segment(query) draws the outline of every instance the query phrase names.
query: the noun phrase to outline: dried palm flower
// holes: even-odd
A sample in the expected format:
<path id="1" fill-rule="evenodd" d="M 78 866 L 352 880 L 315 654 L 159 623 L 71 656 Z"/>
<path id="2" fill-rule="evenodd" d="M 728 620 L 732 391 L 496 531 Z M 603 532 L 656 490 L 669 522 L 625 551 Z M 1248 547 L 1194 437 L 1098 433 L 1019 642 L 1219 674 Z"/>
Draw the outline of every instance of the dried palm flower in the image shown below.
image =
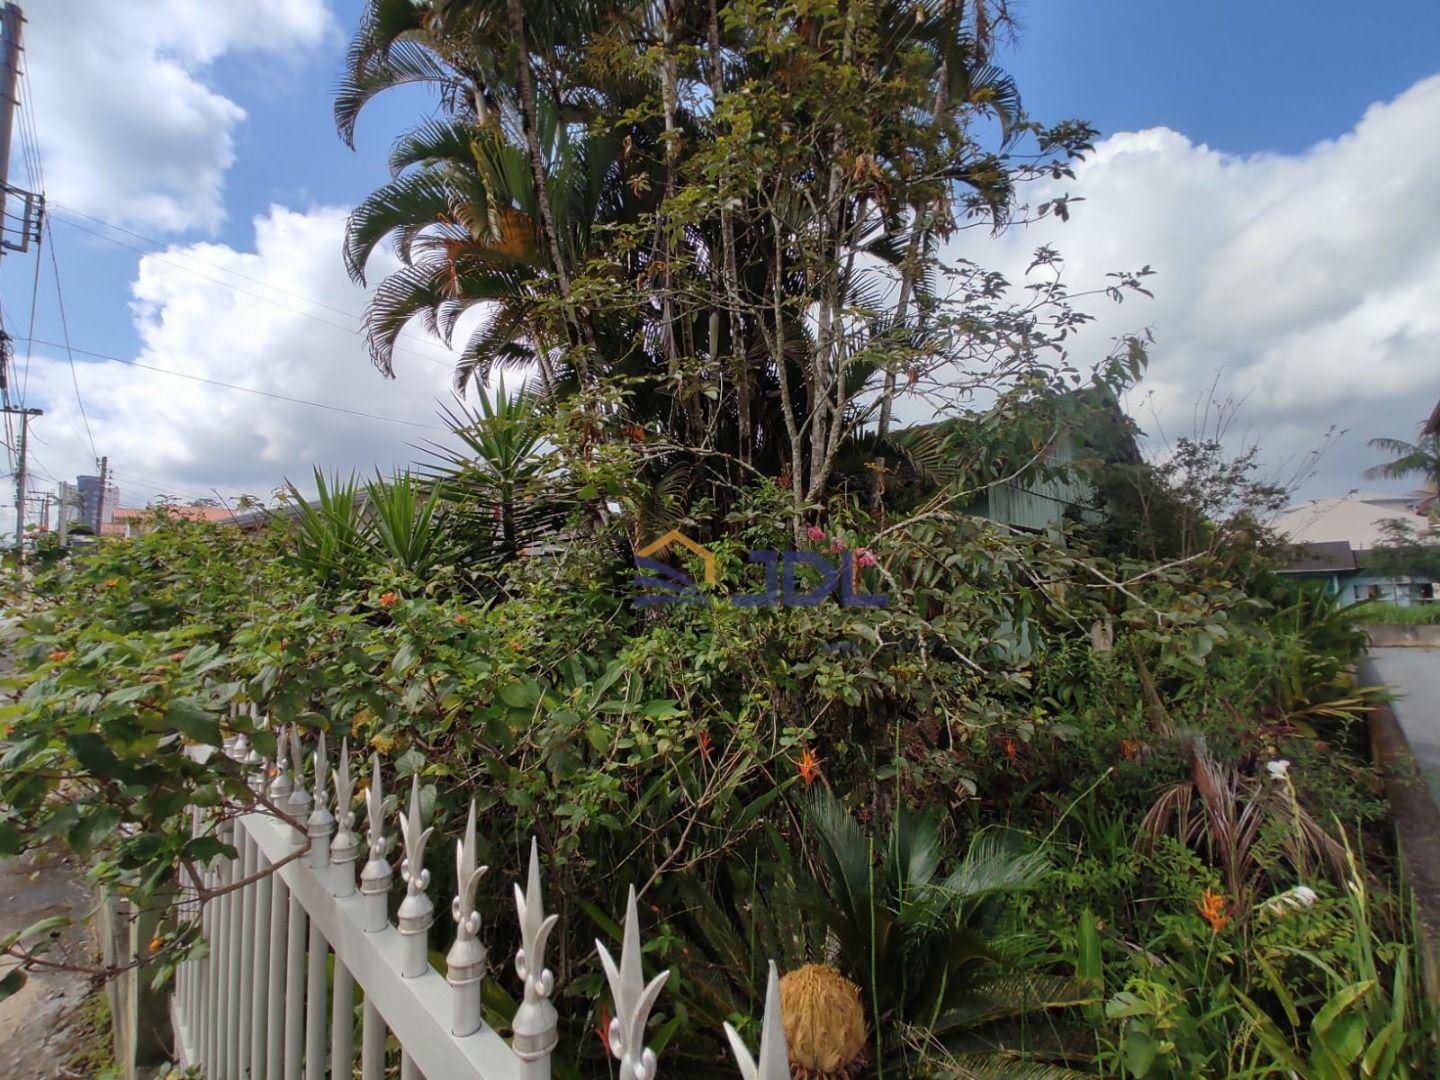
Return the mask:
<path id="1" fill-rule="evenodd" d="M 858 987 L 833 968 L 819 964 L 808 964 L 785 975 L 780 981 L 781 1013 L 793 1078 L 804 1080 L 853 1076 L 863 1060 L 868 1037 L 868 1029 Z"/>

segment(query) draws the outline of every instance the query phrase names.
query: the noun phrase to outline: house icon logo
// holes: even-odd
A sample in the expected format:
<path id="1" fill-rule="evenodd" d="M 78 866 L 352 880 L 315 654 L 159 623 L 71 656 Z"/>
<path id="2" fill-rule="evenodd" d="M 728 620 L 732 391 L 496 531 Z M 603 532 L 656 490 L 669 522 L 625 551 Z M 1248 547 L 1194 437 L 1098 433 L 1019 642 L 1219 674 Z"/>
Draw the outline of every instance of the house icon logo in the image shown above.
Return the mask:
<path id="1" fill-rule="evenodd" d="M 664 554 L 673 546 L 678 546 L 699 558 L 703 566 L 703 582 L 714 585 L 719 579 L 714 553 L 676 529 L 672 529 L 651 543 L 635 552 L 635 564 L 640 573 L 635 579 L 635 584 L 641 593 L 636 599 L 636 605 L 648 605 L 660 603 L 703 603 L 705 599 L 693 579 L 683 572 L 655 557 Z"/>

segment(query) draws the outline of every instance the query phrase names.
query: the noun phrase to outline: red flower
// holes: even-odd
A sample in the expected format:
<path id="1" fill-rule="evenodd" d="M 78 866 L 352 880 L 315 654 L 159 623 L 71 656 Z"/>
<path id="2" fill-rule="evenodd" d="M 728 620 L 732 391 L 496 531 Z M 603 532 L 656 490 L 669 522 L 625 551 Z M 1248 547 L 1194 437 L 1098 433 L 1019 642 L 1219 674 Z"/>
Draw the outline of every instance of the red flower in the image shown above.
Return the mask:
<path id="1" fill-rule="evenodd" d="M 55 650 L 48 654 L 48 659 L 52 662 L 62 662 L 67 659 L 72 654 L 68 651 L 64 650 Z"/>
<path id="2" fill-rule="evenodd" d="M 379 604 L 382 609 L 387 609 L 393 606 L 397 600 L 396 592 L 390 591 L 381 594 L 378 600 Z"/>
<path id="3" fill-rule="evenodd" d="M 708 761 L 711 753 L 712 739 L 707 731 L 700 731 L 697 737 L 698 748 L 702 756 Z"/>

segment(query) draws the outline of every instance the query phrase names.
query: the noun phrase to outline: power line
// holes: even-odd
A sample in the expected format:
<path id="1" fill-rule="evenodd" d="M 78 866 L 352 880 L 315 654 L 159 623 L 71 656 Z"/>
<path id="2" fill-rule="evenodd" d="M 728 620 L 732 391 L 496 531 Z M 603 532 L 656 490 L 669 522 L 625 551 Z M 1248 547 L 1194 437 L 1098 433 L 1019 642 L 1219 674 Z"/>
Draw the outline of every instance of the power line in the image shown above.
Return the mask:
<path id="1" fill-rule="evenodd" d="M 54 274 L 57 304 L 67 358 L 72 379 L 72 384 L 92 456 L 98 457 L 98 455 L 78 382 L 78 377 L 69 332 L 60 273 L 53 234 L 47 220 L 46 225 L 46 234 L 50 241 L 48 248 Z M 30 331 L 31 339 L 27 342 L 26 385 L 28 388 L 28 378 L 30 350 L 34 343 L 33 336 L 33 302 L 32 304 L 32 323 Z M 38 273 L 38 251 L 37 253 L 37 277 Z"/>
<path id="2" fill-rule="evenodd" d="M 56 219 L 70 227 L 230 290 L 317 323 L 357 336 L 364 336 L 364 327 L 343 325 L 299 308 L 293 307 L 179 263 L 168 257 L 140 248 L 71 220 L 62 214 L 51 214 Z M 193 259 L 197 262 L 256 283 L 285 295 L 361 321 L 361 316 L 279 287 L 205 260 Z M 397 345 L 396 350 L 445 367 L 451 367 L 450 361 L 409 348 Z M 168 245 L 88 215 L 82 215 L 119 231 L 139 237 L 156 246 L 168 249 Z M 444 346 L 422 341 L 415 342 L 432 348 L 444 350 Z M 80 212 L 65 208 L 68 213 Z"/>
<path id="3" fill-rule="evenodd" d="M 346 317 L 359 320 L 363 317 L 348 310 L 278 286 L 268 281 L 190 254 L 170 251 L 169 253 L 303 301 Z M 52 203 L 49 208 L 53 211 L 60 210 L 67 214 L 72 214 L 162 249 L 170 249 L 171 245 L 147 235 L 60 203 Z M 92 235 L 118 243 L 113 238 L 86 229 L 60 215 L 59 220 Z M 125 245 L 121 245 L 140 254 L 153 254 Z"/>
<path id="4" fill-rule="evenodd" d="M 384 421 L 429 430 L 446 430 L 437 426 L 380 414 L 376 414 L 270 392 L 151 365 L 132 359 L 123 358 L 74 346 L 73 351 L 82 355 L 118 363 L 180 378 L 264 397 L 369 419 Z M 33 343 L 41 346 L 53 348 L 65 347 L 58 343 L 36 338 Z"/>

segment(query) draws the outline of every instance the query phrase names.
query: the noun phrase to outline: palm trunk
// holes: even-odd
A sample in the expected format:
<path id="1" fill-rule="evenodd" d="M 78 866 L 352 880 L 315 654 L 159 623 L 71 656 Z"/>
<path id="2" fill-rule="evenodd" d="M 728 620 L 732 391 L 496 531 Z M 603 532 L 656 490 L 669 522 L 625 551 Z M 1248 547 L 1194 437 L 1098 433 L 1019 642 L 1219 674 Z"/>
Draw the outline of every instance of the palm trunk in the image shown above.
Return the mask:
<path id="1" fill-rule="evenodd" d="M 519 90 L 523 135 L 531 165 L 533 190 L 542 232 L 552 261 L 577 359 L 577 366 L 582 387 L 589 383 L 588 360 L 581 339 L 591 344 L 591 336 L 581 324 L 573 300 L 572 284 L 564 261 L 549 202 L 547 172 L 539 139 L 538 120 L 534 83 L 526 34 L 522 0 L 508 0 L 506 5 L 510 32 L 517 52 L 517 78 Z"/>

